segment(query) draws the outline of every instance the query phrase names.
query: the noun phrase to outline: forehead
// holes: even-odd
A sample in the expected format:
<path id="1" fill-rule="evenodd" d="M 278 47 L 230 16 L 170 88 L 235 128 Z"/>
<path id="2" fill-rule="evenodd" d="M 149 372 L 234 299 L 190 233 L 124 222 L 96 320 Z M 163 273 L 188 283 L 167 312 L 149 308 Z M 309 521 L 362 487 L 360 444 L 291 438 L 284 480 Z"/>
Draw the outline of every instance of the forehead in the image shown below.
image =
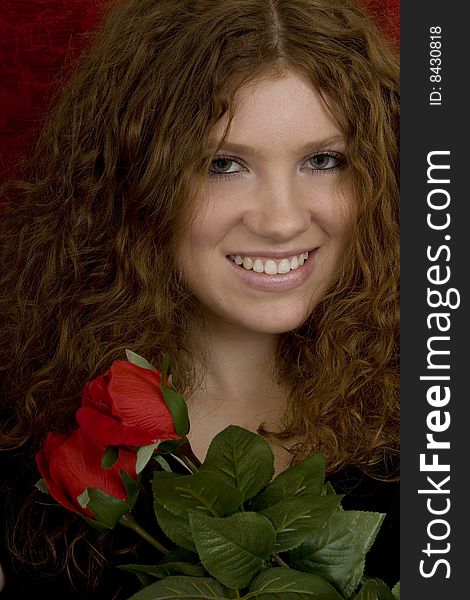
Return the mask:
<path id="1" fill-rule="evenodd" d="M 235 97 L 234 112 L 226 142 L 233 145 L 246 145 L 261 154 L 270 150 L 282 148 L 286 151 L 296 151 L 300 148 L 310 144 L 329 142 L 334 143 L 343 141 L 342 131 L 320 95 L 306 78 L 293 72 L 289 72 L 280 76 L 273 75 L 260 78 L 241 87 Z M 228 116 L 224 116 L 216 125 L 211 133 L 211 144 L 217 144 L 221 140 L 228 122 Z"/>

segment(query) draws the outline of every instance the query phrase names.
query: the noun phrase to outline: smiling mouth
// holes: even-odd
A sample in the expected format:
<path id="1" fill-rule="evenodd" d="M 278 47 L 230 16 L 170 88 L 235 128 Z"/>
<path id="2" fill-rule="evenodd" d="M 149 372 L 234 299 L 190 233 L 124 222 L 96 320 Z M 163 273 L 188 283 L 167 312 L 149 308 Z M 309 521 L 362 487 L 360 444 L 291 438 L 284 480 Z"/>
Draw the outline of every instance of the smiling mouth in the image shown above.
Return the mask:
<path id="1" fill-rule="evenodd" d="M 309 251 L 305 251 L 305 252 L 280 259 L 264 258 L 254 256 L 230 255 L 227 258 L 240 267 L 248 271 L 253 271 L 257 273 L 264 273 L 269 275 L 286 274 L 304 264 L 304 262 L 308 259 Z"/>

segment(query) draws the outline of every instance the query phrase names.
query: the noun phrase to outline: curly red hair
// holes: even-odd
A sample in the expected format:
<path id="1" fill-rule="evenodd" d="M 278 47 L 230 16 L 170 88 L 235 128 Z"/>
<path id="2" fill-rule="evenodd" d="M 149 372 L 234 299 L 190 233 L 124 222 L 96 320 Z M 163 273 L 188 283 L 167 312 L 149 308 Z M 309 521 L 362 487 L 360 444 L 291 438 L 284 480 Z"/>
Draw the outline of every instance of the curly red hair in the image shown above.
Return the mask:
<path id="1" fill-rule="evenodd" d="M 358 218 L 350 247 L 337 281 L 303 326 L 281 337 L 277 355 L 277 375 L 292 390 L 283 430 L 272 435 L 301 439 L 294 452 L 298 458 L 321 446 L 325 450 L 330 472 L 348 463 L 370 471 L 398 453 L 398 284 L 399 246 L 398 221 L 398 63 L 395 49 L 377 30 L 368 16 L 352 0 L 192 0 L 132 0 L 117 4 L 103 24 L 94 43 L 57 100 L 22 181 L 8 184 L 0 232 L 1 285 L 0 290 L 0 349 L 2 448 L 16 450 L 12 469 L 33 483 L 35 475 L 31 459 L 49 430 L 65 431 L 73 421 L 83 383 L 106 369 L 128 347 L 158 364 L 162 350 L 174 356 L 175 380 L 182 389 L 191 390 L 195 377 L 184 340 L 188 325 L 198 308 L 176 268 L 174 257 L 184 231 L 179 215 L 194 201 L 193 175 L 206 172 L 210 158 L 202 159 L 210 131 L 224 114 L 232 114 L 238 87 L 271 69 L 290 69 L 303 74 L 326 100 L 345 133 L 349 167 L 358 202 Z M 48 553 L 57 539 L 46 527 L 43 533 Z M 28 553 L 28 545 L 11 544 L 12 551 Z M 24 526 L 34 523 L 31 516 L 24 516 Z M 99 560 L 90 554 L 90 570 Z M 12 505 L 18 504 L 13 487 Z"/>

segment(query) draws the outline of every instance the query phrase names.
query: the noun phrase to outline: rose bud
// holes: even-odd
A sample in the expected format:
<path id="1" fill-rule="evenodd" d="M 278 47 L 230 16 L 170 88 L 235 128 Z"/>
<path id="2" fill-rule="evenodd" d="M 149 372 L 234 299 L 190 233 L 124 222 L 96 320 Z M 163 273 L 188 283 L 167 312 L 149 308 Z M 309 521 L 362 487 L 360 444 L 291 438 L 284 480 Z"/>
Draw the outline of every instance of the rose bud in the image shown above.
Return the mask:
<path id="1" fill-rule="evenodd" d="M 116 360 L 105 374 L 84 385 L 82 397 L 82 407 L 77 411 L 76 418 L 84 433 L 92 439 L 106 446 L 130 446 L 139 447 L 157 443 L 158 441 L 178 439 L 172 415 L 166 403 L 162 392 L 160 371 L 147 369 L 123 360 Z"/>
<path id="2" fill-rule="evenodd" d="M 127 490 L 136 485 L 136 459 L 137 451 L 126 448 L 120 448 L 117 460 L 110 468 L 104 469 L 101 465 L 105 447 L 90 440 L 79 428 L 68 434 L 61 435 L 49 433 L 42 448 L 35 456 L 37 466 L 51 496 L 64 507 L 91 519 L 102 521 L 108 527 L 114 526 L 121 516 L 130 509 L 135 499 L 129 500 Z M 93 511 L 94 501 L 98 495 L 100 502 L 99 514 Z M 122 477 L 127 479 L 127 489 Z M 87 496 L 87 489 L 90 493 L 90 497 Z"/>

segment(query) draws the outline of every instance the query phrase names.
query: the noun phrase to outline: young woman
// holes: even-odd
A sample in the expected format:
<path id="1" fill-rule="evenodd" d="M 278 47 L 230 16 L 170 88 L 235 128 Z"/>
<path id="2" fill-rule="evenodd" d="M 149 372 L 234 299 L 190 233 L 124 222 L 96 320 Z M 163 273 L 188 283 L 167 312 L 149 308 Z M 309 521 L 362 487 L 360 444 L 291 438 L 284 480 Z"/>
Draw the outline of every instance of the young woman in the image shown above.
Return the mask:
<path id="1" fill-rule="evenodd" d="M 396 478 L 398 445 L 398 71 L 396 55 L 360 8 L 350 0 L 129 0 L 118 3 L 105 21 L 93 45 L 58 99 L 23 180 L 5 187 L 1 229 L 1 442 L 3 450 L 2 498 L 7 502 L 4 562 L 8 589 L 33 597 L 71 584 L 79 597 L 113 597 L 116 572 L 105 561 L 123 550 L 111 536 L 97 535 L 72 516 L 52 510 L 33 486 L 38 477 L 33 458 L 49 430 L 64 432 L 71 428 L 83 384 L 103 371 L 129 347 L 158 366 L 163 351 L 171 354 L 174 384 L 188 400 L 193 450 L 202 461 L 211 438 L 228 424 L 238 424 L 265 435 L 275 452 L 277 471 L 321 448 L 326 452 L 328 470 L 337 491 L 350 491 L 342 505 L 393 513 L 383 499 L 397 498 L 395 484 L 377 482 Z M 375 574 L 395 582 L 399 576 L 384 548 L 396 550 L 397 525 L 387 516 L 395 541 L 385 538 L 370 555 Z"/>

